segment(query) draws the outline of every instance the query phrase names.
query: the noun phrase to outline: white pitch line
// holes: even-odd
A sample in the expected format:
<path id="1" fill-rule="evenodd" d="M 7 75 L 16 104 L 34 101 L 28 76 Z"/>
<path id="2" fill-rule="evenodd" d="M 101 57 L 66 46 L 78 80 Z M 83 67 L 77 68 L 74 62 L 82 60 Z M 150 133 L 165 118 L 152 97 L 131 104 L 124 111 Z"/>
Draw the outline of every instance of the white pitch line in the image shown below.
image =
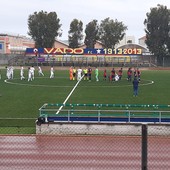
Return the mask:
<path id="1" fill-rule="evenodd" d="M 57 114 L 62 110 L 63 106 L 68 100 L 69 98 L 72 94 L 80 82 L 84 76 L 85 75 L 83 75 L 73 88 L 63 103 L 62 107 L 61 105 L 60 107 L 56 113 Z"/>
<path id="2" fill-rule="evenodd" d="M 4 83 L 15 85 L 25 86 L 38 87 L 49 87 L 47 88 L 51 87 L 54 88 L 58 87 L 56 88 L 62 87 L 60 88 L 65 87 L 73 87 L 71 86 L 67 86 L 55 85 L 57 86 L 53 85 L 49 85 L 37 84 L 25 84 L 19 83 L 9 82 L 7 79 L 3 81 L 6 82 Z M 85 87 L 96 88 L 96 87 L 103 88 L 115 88 L 119 87 L 117 88 L 132 86 L 132 84 L 128 84 L 130 85 L 112 85 L 114 86 L 110 85 L 111 86 L 103 85 L 98 86 L 94 85 L 90 85 L 86 86 L 82 85 L 81 88 L 87 88 Z M 145 81 L 149 81 L 150 82 L 146 83 L 141 84 L 140 82 L 140 86 L 144 86 L 154 84 L 154 81 L 150 80 L 145 80 Z M 35 77 L 38 78 L 48 78 L 46 77 Z M 19 78 L 15 78 L 13 79 L 17 79 Z M 61 78 L 60 76 L 59 78 Z M 141 79 L 143 80 L 145 79 Z"/>

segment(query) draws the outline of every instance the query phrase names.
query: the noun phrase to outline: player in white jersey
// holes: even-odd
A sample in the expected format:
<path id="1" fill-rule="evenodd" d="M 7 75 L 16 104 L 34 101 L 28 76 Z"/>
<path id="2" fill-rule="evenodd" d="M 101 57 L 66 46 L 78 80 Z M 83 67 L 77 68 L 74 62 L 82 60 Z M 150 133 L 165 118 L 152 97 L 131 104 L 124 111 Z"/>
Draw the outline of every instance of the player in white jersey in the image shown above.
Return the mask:
<path id="1" fill-rule="evenodd" d="M 6 67 L 6 75 L 7 79 L 10 79 L 10 69 L 7 65 Z"/>
<path id="2" fill-rule="evenodd" d="M 35 69 L 33 65 L 30 69 L 31 75 L 32 80 L 34 80 L 34 75 Z"/>
<path id="3" fill-rule="evenodd" d="M 50 73 L 50 78 L 54 78 L 54 70 L 53 66 L 51 66 Z"/>
<path id="4" fill-rule="evenodd" d="M 77 68 L 77 81 L 80 81 L 82 76 L 82 70 L 80 66 L 78 70 Z"/>
<path id="5" fill-rule="evenodd" d="M 118 81 L 119 79 L 118 73 L 117 75 L 115 72 L 115 81 Z"/>
<path id="6" fill-rule="evenodd" d="M 32 76 L 31 69 L 32 68 L 28 67 L 28 81 L 32 81 Z"/>
<path id="7" fill-rule="evenodd" d="M 13 79 L 14 73 L 14 67 L 12 66 L 8 67 L 6 67 L 7 69 L 7 73 L 6 74 L 8 79 Z"/>
<path id="8" fill-rule="evenodd" d="M 44 76 L 44 75 L 40 66 L 38 68 L 38 73 L 40 77 L 41 75 Z"/>
<path id="9" fill-rule="evenodd" d="M 14 77 L 14 67 L 12 65 L 10 68 L 10 78 L 13 79 Z"/>
<path id="10" fill-rule="evenodd" d="M 20 68 L 20 76 L 21 80 L 25 79 L 24 74 L 24 67 L 22 65 Z"/>

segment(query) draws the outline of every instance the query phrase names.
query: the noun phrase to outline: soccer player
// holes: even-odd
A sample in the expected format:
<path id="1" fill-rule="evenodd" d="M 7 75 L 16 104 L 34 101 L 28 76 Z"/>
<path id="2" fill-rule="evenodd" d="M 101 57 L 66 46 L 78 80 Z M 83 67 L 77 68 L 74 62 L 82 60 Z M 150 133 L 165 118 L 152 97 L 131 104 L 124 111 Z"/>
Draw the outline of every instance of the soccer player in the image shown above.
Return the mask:
<path id="1" fill-rule="evenodd" d="M 76 73 L 77 71 L 75 67 L 73 69 L 73 80 L 76 80 Z"/>
<path id="2" fill-rule="evenodd" d="M 130 67 L 127 72 L 127 80 L 130 81 L 132 80 L 132 71 Z"/>
<path id="3" fill-rule="evenodd" d="M 88 69 L 85 67 L 83 70 L 84 76 L 84 80 L 88 80 Z"/>
<path id="4" fill-rule="evenodd" d="M 14 70 L 13 66 L 8 66 L 6 67 L 7 71 L 6 73 L 7 79 L 13 79 L 13 74 L 14 74 L 13 70 Z"/>
<path id="5" fill-rule="evenodd" d="M 134 74 L 133 72 L 135 78 L 136 76 L 137 78 L 137 71 L 135 67 L 134 69 Z"/>
<path id="6" fill-rule="evenodd" d="M 34 80 L 34 74 L 35 70 L 34 66 L 31 66 L 30 71 L 32 80 Z"/>
<path id="7" fill-rule="evenodd" d="M 137 97 L 138 95 L 138 88 L 139 80 L 138 82 L 137 77 L 134 77 L 134 79 L 132 83 L 133 83 L 133 93 L 134 97 Z"/>
<path id="8" fill-rule="evenodd" d="M 119 80 L 123 79 L 122 78 L 123 73 L 123 69 L 121 67 L 120 70 L 118 72 Z"/>
<path id="9" fill-rule="evenodd" d="M 111 81 L 115 81 L 115 75 L 116 73 L 114 67 L 111 71 Z"/>
<path id="10" fill-rule="evenodd" d="M 54 70 L 53 66 L 51 66 L 50 73 L 50 78 L 54 78 Z"/>
<path id="11" fill-rule="evenodd" d="M 21 80 L 25 79 L 24 74 L 24 67 L 22 66 L 20 66 L 20 74 Z"/>
<path id="12" fill-rule="evenodd" d="M 140 72 L 139 68 L 137 68 L 137 75 L 139 83 L 141 79 L 141 70 Z"/>
<path id="13" fill-rule="evenodd" d="M 88 67 L 88 80 L 91 81 L 92 71 L 92 69 L 89 65 Z"/>
<path id="14" fill-rule="evenodd" d="M 12 66 L 10 66 L 9 71 L 9 75 L 10 79 L 13 79 L 14 77 L 14 67 Z"/>
<path id="15" fill-rule="evenodd" d="M 107 70 L 105 68 L 103 75 L 103 80 L 105 80 L 106 82 L 107 76 Z"/>
<path id="16" fill-rule="evenodd" d="M 28 67 L 28 81 L 32 81 L 32 74 L 31 69 L 32 68 Z"/>
<path id="17" fill-rule="evenodd" d="M 98 79 L 99 73 L 99 71 L 96 65 L 95 73 L 96 81 L 99 81 L 99 77 Z"/>
<path id="18" fill-rule="evenodd" d="M 70 80 L 73 80 L 73 67 L 71 66 L 69 70 L 69 74 Z"/>
<path id="19" fill-rule="evenodd" d="M 44 76 L 44 75 L 40 66 L 38 68 L 38 73 L 40 77 L 41 75 Z"/>
<path id="20" fill-rule="evenodd" d="M 119 79 L 118 73 L 117 75 L 115 72 L 115 81 L 118 81 Z"/>
<path id="21" fill-rule="evenodd" d="M 81 79 L 82 74 L 82 70 L 80 66 L 78 70 L 77 68 L 77 81 L 80 81 Z"/>
<path id="22" fill-rule="evenodd" d="M 6 75 L 7 79 L 10 79 L 10 69 L 7 65 L 6 67 L 7 71 L 6 69 Z"/>

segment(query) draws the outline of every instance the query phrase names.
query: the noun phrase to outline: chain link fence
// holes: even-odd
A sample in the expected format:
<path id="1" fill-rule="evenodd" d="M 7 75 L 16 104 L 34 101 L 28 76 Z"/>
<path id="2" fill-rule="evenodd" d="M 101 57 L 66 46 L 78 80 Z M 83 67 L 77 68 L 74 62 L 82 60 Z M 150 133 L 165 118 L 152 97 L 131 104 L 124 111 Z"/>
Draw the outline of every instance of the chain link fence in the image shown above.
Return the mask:
<path id="1" fill-rule="evenodd" d="M 123 66 L 148 67 L 157 67 L 157 60 L 155 56 L 151 55 L 131 56 L 132 55 L 116 56 L 98 56 L 72 55 L 49 55 L 37 56 L 21 54 L 0 54 L 0 65 L 11 65 L 15 66 L 26 65 L 40 65 L 47 66 L 51 65 L 60 66 L 85 66 L 92 65 L 90 66 L 108 67 L 119 66 Z M 169 57 L 164 57 L 163 60 L 163 67 L 169 67 L 170 65 L 170 61 Z"/>
<path id="2" fill-rule="evenodd" d="M 150 124 L 146 125 L 142 124 L 124 124 L 116 123 L 111 126 L 118 133 L 114 135 L 76 135 L 76 130 L 74 135 L 50 135 L 38 134 L 25 135 L 18 133 L 9 136 L 10 129 L 6 129 L 6 134 L 0 134 L 0 170 L 34 170 L 32 169 L 40 170 L 148 170 L 166 170 L 170 169 L 170 124 Z M 73 130 L 70 125 L 68 131 L 72 132 Z M 60 124 L 61 127 L 64 124 Z"/>
<path id="3" fill-rule="evenodd" d="M 130 56 L 132 55 L 122 56 L 97 56 L 73 55 L 47 55 L 39 56 L 27 55 L 23 54 L 0 54 L 0 65 L 12 65 L 16 66 L 25 65 L 40 65 L 48 66 L 52 65 L 59 66 L 85 66 L 92 65 L 90 66 L 108 67 L 119 66 L 123 66 L 148 67 L 157 67 L 157 58 L 153 55 L 144 55 Z M 168 55 L 167 57 L 163 57 L 163 67 L 169 67 L 170 65 L 170 58 Z"/>

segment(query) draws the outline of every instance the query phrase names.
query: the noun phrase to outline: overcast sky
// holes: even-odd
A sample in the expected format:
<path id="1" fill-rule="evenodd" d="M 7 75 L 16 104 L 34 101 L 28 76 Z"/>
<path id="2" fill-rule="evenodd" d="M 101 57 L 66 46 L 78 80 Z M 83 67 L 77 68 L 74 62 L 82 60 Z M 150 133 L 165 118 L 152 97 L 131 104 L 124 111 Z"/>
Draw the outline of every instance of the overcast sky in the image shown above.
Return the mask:
<path id="1" fill-rule="evenodd" d="M 82 21 L 84 26 L 94 19 L 97 19 L 99 23 L 106 18 L 109 17 L 114 20 L 116 19 L 120 22 L 123 22 L 129 29 L 125 32 L 129 36 L 135 36 L 136 41 L 137 43 L 138 39 L 145 35 L 143 22 L 146 17 L 146 13 L 150 12 L 150 8 L 158 6 L 156 4 L 166 5 L 170 10 L 170 0 L 7 0 L 0 0 L 0 33 L 10 33 L 28 36 L 27 31 L 28 33 L 28 28 L 27 23 L 29 15 L 37 11 L 38 12 L 42 10 L 49 12 L 56 12 L 59 18 L 62 25 L 61 29 L 63 30 L 62 37 L 59 37 L 59 39 L 64 40 L 68 39 L 68 32 L 71 21 L 76 18 Z"/>

